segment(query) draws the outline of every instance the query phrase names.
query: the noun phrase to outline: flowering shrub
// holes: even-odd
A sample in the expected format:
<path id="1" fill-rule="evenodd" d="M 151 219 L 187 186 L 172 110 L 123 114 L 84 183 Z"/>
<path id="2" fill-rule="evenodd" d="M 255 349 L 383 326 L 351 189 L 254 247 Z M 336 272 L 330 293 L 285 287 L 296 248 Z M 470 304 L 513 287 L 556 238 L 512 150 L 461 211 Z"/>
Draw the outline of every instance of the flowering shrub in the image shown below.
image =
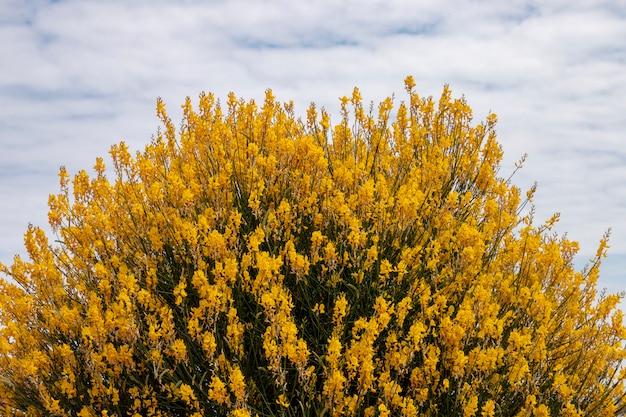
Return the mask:
<path id="1" fill-rule="evenodd" d="M 30 261 L 16 257 L 12 266 L 1 266 L 6 278 L 0 281 L 0 405 L 5 415 L 138 416 L 214 415 L 247 416 L 614 416 L 624 408 L 624 331 L 618 296 L 596 292 L 598 269 L 607 245 L 603 237 L 596 256 L 585 270 L 576 273 L 571 264 L 578 244 L 550 232 L 557 216 L 538 226 L 524 209 L 534 190 L 525 194 L 498 175 L 502 152 L 495 135 L 496 115 L 488 115 L 485 123 L 473 125 L 471 108 L 445 88 L 439 102 L 417 96 L 411 76 L 405 80 L 408 97 L 394 112 L 391 98 L 374 108 L 364 109 L 359 91 L 341 99 L 341 120 L 333 126 L 327 112 L 310 107 L 304 120 L 296 119 L 292 103 L 280 105 L 269 90 L 262 106 L 230 96 L 222 108 L 212 94 L 201 95 L 197 111 L 187 99 L 179 133 L 158 100 L 157 113 L 165 127 L 143 151 L 132 156 L 123 143 L 110 148 L 114 171 L 106 175 L 103 160 L 98 158 L 91 177 L 83 170 L 72 178 L 61 168 L 59 194 L 49 197 L 49 220 L 57 242 L 51 245 L 41 229 L 30 226 L 24 238 Z"/>

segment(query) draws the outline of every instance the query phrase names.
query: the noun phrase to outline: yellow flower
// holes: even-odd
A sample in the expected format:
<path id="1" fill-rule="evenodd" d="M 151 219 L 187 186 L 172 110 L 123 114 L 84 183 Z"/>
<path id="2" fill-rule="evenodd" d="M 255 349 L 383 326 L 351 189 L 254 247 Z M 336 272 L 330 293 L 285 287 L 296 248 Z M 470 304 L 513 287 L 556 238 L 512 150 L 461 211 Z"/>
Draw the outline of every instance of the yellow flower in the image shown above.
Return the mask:
<path id="1" fill-rule="evenodd" d="M 230 389 L 233 393 L 237 401 L 243 401 L 245 397 L 245 392 L 246 386 L 243 374 L 238 366 L 231 371 L 229 378 Z"/>
<path id="2" fill-rule="evenodd" d="M 288 408 L 290 404 L 289 403 L 286 396 L 284 394 L 280 394 L 276 401 L 277 404 L 285 408 Z"/>
<path id="3" fill-rule="evenodd" d="M 181 280 L 179 284 L 174 288 L 173 294 L 176 298 L 176 302 L 175 300 L 176 305 L 180 305 L 185 297 L 187 296 L 187 294 L 185 290 L 186 288 L 186 282 L 185 280 Z"/>
<path id="4" fill-rule="evenodd" d="M 246 409 L 240 408 L 233 410 L 231 417 L 250 417 L 250 413 Z"/>
<path id="5" fill-rule="evenodd" d="M 185 361 L 187 358 L 187 348 L 183 340 L 179 339 L 175 339 L 170 348 L 170 352 L 171 356 L 175 358 L 178 361 Z"/>
<path id="6" fill-rule="evenodd" d="M 478 398 L 476 395 L 472 395 L 465 403 L 463 407 L 463 413 L 464 417 L 473 417 L 476 413 L 478 409 Z"/>
<path id="7" fill-rule="evenodd" d="M 313 311 L 318 314 L 324 314 L 325 312 L 325 306 L 324 304 L 316 303 L 313 308 Z"/>
<path id="8" fill-rule="evenodd" d="M 209 398 L 221 405 L 224 404 L 229 404 L 230 402 L 226 385 L 222 382 L 220 378 L 214 375 L 211 380 L 210 387 L 208 393 Z"/>
<path id="9" fill-rule="evenodd" d="M 542 404 L 538 406 L 533 410 L 533 416 L 536 417 L 550 417 L 550 413 L 548 408 L 543 404 Z"/>
<path id="10" fill-rule="evenodd" d="M 178 394 L 180 398 L 181 399 L 189 406 L 190 406 L 196 401 L 196 397 L 194 392 L 190 385 L 185 384 L 181 384 L 181 385 L 178 389 Z"/>
<path id="11" fill-rule="evenodd" d="M 348 303 L 346 299 L 345 294 L 342 294 L 336 299 L 333 314 L 333 323 L 338 326 L 343 320 L 346 314 L 346 310 L 348 306 Z"/>
<path id="12" fill-rule="evenodd" d="M 481 417 L 493 417 L 495 414 L 495 404 L 493 400 L 489 399 L 485 403 L 482 408 Z"/>

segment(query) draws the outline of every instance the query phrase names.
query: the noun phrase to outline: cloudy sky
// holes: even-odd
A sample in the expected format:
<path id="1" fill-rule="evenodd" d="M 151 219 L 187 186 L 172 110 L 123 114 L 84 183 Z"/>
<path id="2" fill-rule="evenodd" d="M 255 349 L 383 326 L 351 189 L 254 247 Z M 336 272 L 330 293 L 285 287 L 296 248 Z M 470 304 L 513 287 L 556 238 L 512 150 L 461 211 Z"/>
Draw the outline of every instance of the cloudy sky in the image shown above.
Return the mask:
<path id="1" fill-rule="evenodd" d="M 536 210 L 539 220 L 558 212 L 562 213 L 558 231 L 581 243 L 580 266 L 594 253 L 599 239 L 608 228 L 612 228 L 610 257 L 604 263 L 602 285 L 613 291 L 626 290 L 626 3 L 613 0 L 471 0 L 367 0 L 351 1 L 235 0 L 177 1 L 1 0 L 0 9 L 0 262 L 9 263 L 15 253 L 23 253 L 22 235 L 29 223 L 46 226 L 47 196 L 58 191 L 57 169 L 64 164 L 70 172 L 91 168 L 96 157 L 106 155 L 111 144 L 124 140 L 133 150 L 141 150 L 156 130 L 155 99 L 162 96 L 174 121 L 180 117 L 180 107 L 186 96 L 196 97 L 203 90 L 224 98 L 230 90 L 244 98 L 260 98 L 269 87 L 281 101 L 293 100 L 302 116 L 312 100 L 337 115 L 338 98 L 358 86 L 366 100 L 378 101 L 395 92 L 397 102 L 403 99 L 403 78 L 413 74 L 420 95 L 437 97 L 446 83 L 456 96 L 464 95 L 473 108 L 477 123 L 493 110 L 499 117 L 498 133 L 505 155 L 501 173 L 511 173 L 515 161 L 528 152 L 525 166 L 513 179 L 523 189 L 537 181 Z"/>

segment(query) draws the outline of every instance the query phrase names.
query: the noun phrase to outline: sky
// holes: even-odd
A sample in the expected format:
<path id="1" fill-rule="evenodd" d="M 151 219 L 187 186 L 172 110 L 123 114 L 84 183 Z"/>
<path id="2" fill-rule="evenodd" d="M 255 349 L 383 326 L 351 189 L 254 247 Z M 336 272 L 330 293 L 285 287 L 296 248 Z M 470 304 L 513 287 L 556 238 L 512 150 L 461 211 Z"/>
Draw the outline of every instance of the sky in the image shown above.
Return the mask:
<path id="1" fill-rule="evenodd" d="M 508 177 L 518 159 L 528 153 L 524 166 L 511 181 L 526 190 L 536 181 L 539 187 L 534 200 L 537 222 L 561 212 L 561 220 L 556 229 L 582 245 L 576 264 L 582 266 L 593 255 L 604 232 L 611 228 L 609 257 L 602 263 L 601 286 L 613 292 L 626 290 L 626 2 L 593 0 L 447 0 L 344 0 L 295 1 L 291 0 L 148 0 L 123 1 L 57 0 L 0 0 L 0 263 L 11 264 L 14 254 L 23 254 L 23 235 L 29 223 L 46 228 L 47 196 L 58 191 L 58 170 L 64 165 L 71 174 L 81 169 L 90 170 L 97 156 L 106 156 L 111 145 L 124 140 L 135 151 L 142 150 L 160 126 L 154 110 L 157 96 L 163 99 L 174 122 L 181 119 L 181 105 L 187 96 L 196 99 L 203 90 L 224 99 L 230 91 L 245 99 L 261 99 L 270 87 L 279 101 L 293 101 L 303 117 L 310 102 L 327 109 L 339 121 L 339 98 L 358 86 L 365 100 L 375 103 L 394 93 L 396 104 L 404 99 L 403 78 L 413 74 L 419 95 L 438 97 L 447 83 L 456 97 L 464 96 L 473 109 L 476 124 L 492 112 L 498 114 L 497 134 L 505 154 L 500 173 Z"/>

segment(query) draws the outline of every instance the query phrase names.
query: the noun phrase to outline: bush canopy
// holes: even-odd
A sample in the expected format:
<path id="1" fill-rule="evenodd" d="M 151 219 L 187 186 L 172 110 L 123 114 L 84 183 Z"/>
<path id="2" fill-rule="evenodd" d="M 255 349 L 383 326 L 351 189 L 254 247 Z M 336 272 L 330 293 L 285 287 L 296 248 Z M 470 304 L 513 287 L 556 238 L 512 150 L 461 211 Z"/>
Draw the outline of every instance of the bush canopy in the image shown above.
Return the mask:
<path id="1" fill-rule="evenodd" d="M 441 416 L 615 416 L 624 410 L 624 330 L 618 296 L 597 291 L 599 266 L 608 244 L 604 235 L 596 255 L 580 273 L 572 266 L 578 243 L 556 235 L 552 229 L 559 215 L 535 225 L 530 204 L 535 187 L 525 193 L 498 174 L 503 153 L 495 134 L 496 115 L 490 113 L 482 124 L 473 124 L 471 107 L 445 87 L 439 101 L 418 96 L 412 76 L 405 79 L 407 98 L 395 108 L 391 98 L 365 108 L 358 88 L 342 99 L 338 123 L 332 124 L 328 113 L 311 105 L 304 119 L 296 117 L 293 103 L 280 104 L 268 89 L 262 105 L 230 95 L 223 106 L 212 94 L 200 94 L 197 110 L 187 98 L 179 130 L 172 123 L 160 99 L 156 111 L 163 125 L 146 149 L 133 155 L 123 142 L 111 148 L 112 172 L 99 157 L 91 174 L 81 170 L 72 178 L 61 168 L 59 193 L 49 197 L 49 220 L 55 239 L 52 244 L 40 228 L 29 226 L 24 238 L 29 260 L 16 256 L 11 266 L 0 266 L 4 277 L 0 279 L 0 411 L 6 415 L 51 416 Z"/>

